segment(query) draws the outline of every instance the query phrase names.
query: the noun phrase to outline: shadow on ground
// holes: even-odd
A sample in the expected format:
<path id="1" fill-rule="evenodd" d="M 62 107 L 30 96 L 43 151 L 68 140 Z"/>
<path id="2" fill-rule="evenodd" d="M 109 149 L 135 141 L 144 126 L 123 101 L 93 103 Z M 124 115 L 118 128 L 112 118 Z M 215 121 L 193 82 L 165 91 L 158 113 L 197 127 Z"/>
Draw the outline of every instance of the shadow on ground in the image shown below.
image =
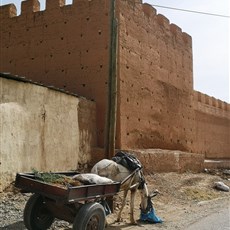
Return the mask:
<path id="1" fill-rule="evenodd" d="M 12 224 L 8 225 L 4 227 L 0 227 L 0 230 L 26 230 L 25 226 L 23 222 L 24 221 L 18 221 L 20 222 L 16 222 Z"/>

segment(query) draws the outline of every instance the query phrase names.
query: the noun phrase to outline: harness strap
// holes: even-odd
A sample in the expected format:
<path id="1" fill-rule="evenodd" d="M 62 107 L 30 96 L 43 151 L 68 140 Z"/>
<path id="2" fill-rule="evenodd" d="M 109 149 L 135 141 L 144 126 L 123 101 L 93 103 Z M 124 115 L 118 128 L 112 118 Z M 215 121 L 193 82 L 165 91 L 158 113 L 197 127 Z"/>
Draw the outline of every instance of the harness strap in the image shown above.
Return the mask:
<path id="1" fill-rule="evenodd" d="M 141 180 L 139 184 L 138 190 L 139 189 L 143 189 L 144 187 L 145 182 L 146 184 L 145 178 L 142 171 L 140 172 L 141 176 L 140 180 L 141 178 Z"/>
<path id="2" fill-rule="evenodd" d="M 127 177 L 121 182 L 121 185 L 128 181 L 131 177 L 131 179 L 129 183 L 129 190 L 131 190 L 135 188 L 142 189 L 143 189 L 145 181 L 145 179 L 142 172 L 140 168 L 138 168 L 135 170 Z M 140 171 L 141 177 L 140 176 L 140 181 L 139 181 L 136 183 L 132 185 L 133 180 L 135 175 L 138 171 Z"/>
<path id="3" fill-rule="evenodd" d="M 139 182 L 131 186 L 130 187 L 129 189 L 131 190 L 137 187 L 139 187 L 140 183 Z"/>
<path id="4" fill-rule="evenodd" d="M 138 168 L 134 171 L 127 177 L 121 182 L 121 185 L 125 183 L 125 182 L 136 174 L 140 169 Z"/>

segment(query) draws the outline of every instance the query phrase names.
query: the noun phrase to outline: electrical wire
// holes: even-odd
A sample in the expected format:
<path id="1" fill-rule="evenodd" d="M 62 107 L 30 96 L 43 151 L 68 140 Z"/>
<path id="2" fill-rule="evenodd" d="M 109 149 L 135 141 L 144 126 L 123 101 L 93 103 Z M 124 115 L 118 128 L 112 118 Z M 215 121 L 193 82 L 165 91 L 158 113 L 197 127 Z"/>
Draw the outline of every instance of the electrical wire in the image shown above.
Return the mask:
<path id="1" fill-rule="evenodd" d="M 175 10 L 185 12 L 200 14 L 211 16 L 222 17 L 226 18 L 230 18 L 230 16 L 226 15 L 218 14 L 211 13 L 198 11 L 185 9 L 178 8 L 165 6 L 158 5 L 147 3 L 149 2 L 143 2 L 146 3 L 152 6 L 153 7 L 165 8 L 166 9 Z M 139 4 L 143 4 L 144 3 L 137 2 L 130 0 L 124 0 L 122 1 L 126 1 Z"/>
<path id="2" fill-rule="evenodd" d="M 173 10 L 181 11 L 185 12 L 194 13 L 206 15 L 213 16 L 228 18 L 230 18 L 230 16 L 218 14 L 210 13 L 206 12 L 196 11 L 184 9 L 171 7 L 158 5 L 152 4 L 150 4 L 151 6 L 156 7 L 168 9 Z"/>

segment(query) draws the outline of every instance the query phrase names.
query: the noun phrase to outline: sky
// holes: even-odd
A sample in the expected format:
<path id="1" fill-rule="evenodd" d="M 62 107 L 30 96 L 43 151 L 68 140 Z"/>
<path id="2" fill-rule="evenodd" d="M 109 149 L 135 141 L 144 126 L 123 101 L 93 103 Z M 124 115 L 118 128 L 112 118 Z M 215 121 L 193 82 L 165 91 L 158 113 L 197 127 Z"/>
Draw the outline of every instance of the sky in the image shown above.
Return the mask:
<path id="1" fill-rule="evenodd" d="M 157 10 L 157 13 L 163 14 L 165 16 L 173 23 L 180 27 L 185 32 L 192 36 L 193 46 L 193 69 L 194 89 L 201 92 L 230 103 L 230 60 L 229 55 L 230 47 L 229 43 L 230 37 L 230 18 L 205 15 L 163 8 L 154 6 Z M 209 13 L 230 16 L 230 0 L 194 0 L 190 1 L 186 0 L 142 0 L 152 5 L 163 6 Z M 0 0 L 0 5 L 6 5 L 4 4 L 14 3 L 18 10 L 18 14 L 20 14 L 20 6 L 21 0 Z M 45 0 L 41 0 L 41 9 L 44 10 Z M 71 0 L 67 0 L 66 3 L 71 3 Z"/>

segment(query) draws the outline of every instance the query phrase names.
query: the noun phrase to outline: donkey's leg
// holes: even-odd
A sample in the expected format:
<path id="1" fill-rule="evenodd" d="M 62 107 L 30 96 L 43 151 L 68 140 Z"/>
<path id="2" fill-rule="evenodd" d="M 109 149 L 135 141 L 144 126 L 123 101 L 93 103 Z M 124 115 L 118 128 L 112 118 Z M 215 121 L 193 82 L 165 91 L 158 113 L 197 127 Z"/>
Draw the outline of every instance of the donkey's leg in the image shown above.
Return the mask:
<path id="1" fill-rule="evenodd" d="M 136 222 L 134 218 L 134 204 L 136 192 L 138 190 L 135 189 L 133 190 L 131 190 L 130 206 L 130 220 L 131 224 L 136 224 Z"/>
<path id="2" fill-rule="evenodd" d="M 121 214 L 124 207 L 126 203 L 126 199 L 128 191 L 129 190 L 124 190 L 124 194 L 121 207 L 119 213 L 118 214 L 117 221 L 120 222 L 121 218 Z"/>

